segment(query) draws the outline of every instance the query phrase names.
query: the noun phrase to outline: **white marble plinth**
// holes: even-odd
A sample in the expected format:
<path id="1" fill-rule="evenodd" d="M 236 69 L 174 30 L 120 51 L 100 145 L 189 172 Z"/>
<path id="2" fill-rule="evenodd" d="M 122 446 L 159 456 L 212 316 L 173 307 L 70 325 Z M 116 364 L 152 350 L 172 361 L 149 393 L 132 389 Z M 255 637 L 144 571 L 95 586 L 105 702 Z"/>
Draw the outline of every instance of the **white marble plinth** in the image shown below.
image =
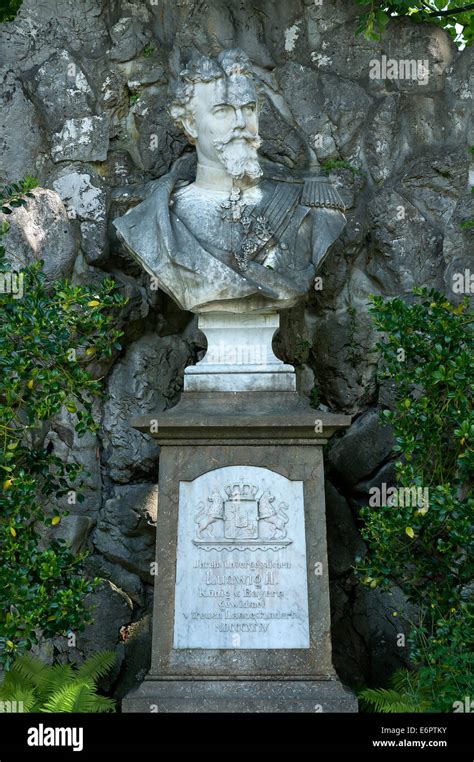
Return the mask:
<path id="1" fill-rule="evenodd" d="M 184 386 L 185 391 L 219 391 L 229 392 L 252 391 L 296 391 L 296 378 L 293 366 L 284 363 L 275 356 L 272 349 L 272 339 L 279 326 L 279 316 L 276 312 L 263 314 L 204 313 L 199 315 L 198 325 L 208 340 L 208 349 L 203 359 L 195 365 L 187 367 L 185 371 Z"/>

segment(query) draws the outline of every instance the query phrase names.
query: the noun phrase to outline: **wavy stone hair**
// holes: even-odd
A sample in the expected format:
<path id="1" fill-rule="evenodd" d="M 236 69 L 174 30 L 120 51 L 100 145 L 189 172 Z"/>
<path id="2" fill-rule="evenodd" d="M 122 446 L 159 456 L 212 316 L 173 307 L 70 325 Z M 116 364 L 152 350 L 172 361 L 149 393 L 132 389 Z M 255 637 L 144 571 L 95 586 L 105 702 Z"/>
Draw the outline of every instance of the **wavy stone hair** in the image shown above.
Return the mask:
<path id="1" fill-rule="evenodd" d="M 192 100 L 196 83 L 201 82 L 206 83 L 229 76 L 242 75 L 254 79 L 252 66 L 249 58 L 240 48 L 223 51 L 214 59 L 204 55 L 190 61 L 184 70 L 180 72 L 173 100 L 170 104 L 168 110 L 172 118 L 178 126 L 186 132 L 184 125 L 185 118 L 190 116 L 194 117 L 195 110 L 192 104 Z M 186 133 L 191 142 L 194 142 L 193 138 Z"/>

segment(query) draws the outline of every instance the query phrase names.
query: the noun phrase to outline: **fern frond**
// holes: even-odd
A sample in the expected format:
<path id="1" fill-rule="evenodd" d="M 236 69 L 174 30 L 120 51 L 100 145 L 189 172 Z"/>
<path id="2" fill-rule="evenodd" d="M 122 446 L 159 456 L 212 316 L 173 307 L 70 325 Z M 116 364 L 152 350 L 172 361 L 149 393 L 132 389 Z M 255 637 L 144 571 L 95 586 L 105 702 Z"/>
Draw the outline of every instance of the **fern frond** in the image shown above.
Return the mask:
<path id="1" fill-rule="evenodd" d="M 91 680 L 95 681 L 107 674 L 115 664 L 117 658 L 115 652 L 111 651 L 103 651 L 95 654 L 87 659 L 87 661 L 77 670 L 76 675 L 78 680 Z"/>
<path id="2" fill-rule="evenodd" d="M 93 712 L 92 708 L 95 697 L 95 689 L 92 683 L 84 682 L 71 682 L 58 689 L 44 704 L 40 711 L 47 713 L 76 713 Z"/>
<path id="3" fill-rule="evenodd" d="M 3 680 L 0 686 L 0 700 L 15 700 L 18 692 L 24 692 L 28 690 L 34 690 L 34 686 L 29 678 L 14 669 L 12 669 L 4 674 Z"/>
<path id="4" fill-rule="evenodd" d="M 357 694 L 366 708 L 372 711 L 390 713 L 400 712 L 417 713 L 429 711 L 432 704 L 432 697 L 420 686 L 418 672 L 407 669 L 398 669 L 390 678 L 389 688 L 364 689 Z"/>
<path id="5" fill-rule="evenodd" d="M 75 677 L 75 672 L 70 664 L 59 664 L 49 668 L 45 683 L 45 687 L 46 691 L 45 700 L 58 689 L 67 684 L 74 681 Z"/>
<path id="6" fill-rule="evenodd" d="M 31 687 L 37 689 L 39 693 L 43 693 L 45 689 L 45 684 L 50 666 L 43 663 L 39 658 L 29 655 L 25 655 L 15 660 L 11 672 L 15 671 L 27 681 Z"/>
<path id="7" fill-rule="evenodd" d="M 405 669 L 400 669 L 393 673 L 390 679 L 390 684 L 393 689 L 401 693 L 407 693 L 414 692 L 416 688 L 416 674 Z"/>
<path id="8" fill-rule="evenodd" d="M 113 699 L 99 695 L 95 695 L 93 712 L 98 713 L 113 712 L 116 708 L 116 703 Z"/>
<path id="9" fill-rule="evenodd" d="M 376 712 L 392 713 L 407 712 L 422 712 L 419 702 L 413 700 L 413 698 L 405 693 L 390 689 L 379 688 L 375 689 L 365 689 L 359 693 L 359 697 L 366 706 Z"/>
<path id="10" fill-rule="evenodd" d="M 8 700 L 13 702 L 13 706 L 8 711 L 15 713 L 27 713 L 34 712 L 38 710 L 37 698 L 33 690 L 22 688 L 17 688 L 13 697 Z"/>
<path id="11" fill-rule="evenodd" d="M 116 703 L 111 699 L 97 694 L 95 682 L 109 671 L 116 661 L 116 654 L 111 651 L 104 651 L 91 656 L 78 670 L 68 664 L 51 666 L 43 664 L 38 658 L 27 655 L 16 660 L 11 670 L 6 673 L 0 686 L 0 701 L 22 701 L 24 712 L 67 712 L 92 713 L 113 711 Z"/>

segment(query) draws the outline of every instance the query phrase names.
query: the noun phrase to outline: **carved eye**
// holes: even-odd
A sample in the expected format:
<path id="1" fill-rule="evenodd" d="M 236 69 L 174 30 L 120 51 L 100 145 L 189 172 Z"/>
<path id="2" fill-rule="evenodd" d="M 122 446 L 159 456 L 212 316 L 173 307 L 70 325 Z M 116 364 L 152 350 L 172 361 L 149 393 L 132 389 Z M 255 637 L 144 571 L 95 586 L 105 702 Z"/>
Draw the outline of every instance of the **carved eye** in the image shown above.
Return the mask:
<path id="1" fill-rule="evenodd" d="M 224 105 L 216 108 L 215 108 L 213 113 L 218 116 L 223 116 L 228 115 L 232 107 Z"/>
<path id="2" fill-rule="evenodd" d="M 247 104 L 247 105 L 243 107 L 243 111 L 248 114 L 252 114 L 255 112 L 256 108 L 255 104 Z"/>

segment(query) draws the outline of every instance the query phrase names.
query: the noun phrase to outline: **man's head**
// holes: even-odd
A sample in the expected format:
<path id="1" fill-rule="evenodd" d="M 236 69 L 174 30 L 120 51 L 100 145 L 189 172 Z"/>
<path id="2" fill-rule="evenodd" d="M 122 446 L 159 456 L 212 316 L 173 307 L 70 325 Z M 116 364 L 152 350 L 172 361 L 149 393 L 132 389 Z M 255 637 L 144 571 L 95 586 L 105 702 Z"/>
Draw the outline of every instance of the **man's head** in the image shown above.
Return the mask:
<path id="1" fill-rule="evenodd" d="M 180 79 L 170 111 L 172 117 L 184 131 L 191 142 L 196 145 L 199 163 L 210 166 L 223 166 L 235 179 L 244 177 L 255 178 L 262 174 L 256 151 L 262 142 L 258 134 L 258 115 L 257 92 L 249 59 L 240 49 L 224 51 L 215 59 L 203 56 L 191 63 L 180 74 Z"/>

